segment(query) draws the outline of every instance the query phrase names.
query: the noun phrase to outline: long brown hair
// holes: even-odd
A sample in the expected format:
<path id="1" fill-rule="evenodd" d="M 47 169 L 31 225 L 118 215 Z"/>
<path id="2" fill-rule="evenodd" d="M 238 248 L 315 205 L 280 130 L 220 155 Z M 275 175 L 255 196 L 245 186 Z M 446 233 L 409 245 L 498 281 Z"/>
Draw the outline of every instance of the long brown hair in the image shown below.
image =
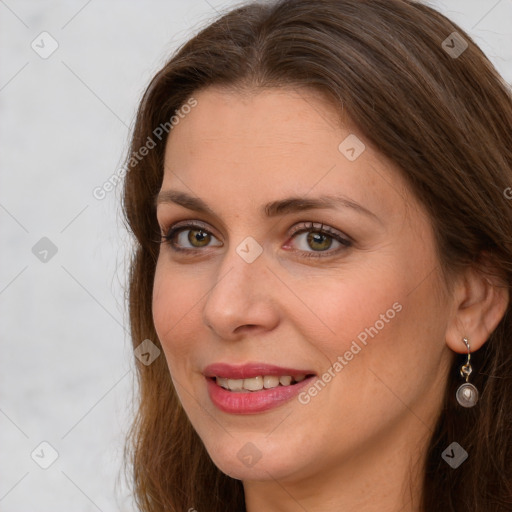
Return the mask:
<path id="1" fill-rule="evenodd" d="M 154 129 L 165 125 L 197 90 L 213 85 L 231 87 L 306 87 L 331 97 L 334 108 L 342 109 L 373 146 L 396 163 L 415 196 L 428 209 L 435 232 L 440 262 L 447 277 L 468 265 L 477 265 L 484 250 L 509 290 L 512 280 L 512 199 L 512 118 L 512 99 L 507 85 L 467 33 L 430 7 L 408 0 L 281 0 L 251 4 L 229 11 L 186 43 L 154 77 L 141 100 L 128 157 L 123 202 L 126 219 L 136 240 L 129 279 L 129 313 L 134 348 L 147 338 L 161 348 L 152 319 L 152 289 L 159 248 L 159 232 L 153 199 L 162 184 L 165 137 Z M 422 511 L 503 512 L 512 510 L 512 319 L 510 303 L 503 318 L 484 346 L 473 355 L 474 370 L 471 380 L 481 392 L 480 402 L 472 409 L 462 409 L 454 399 L 464 355 L 454 357 L 441 414 L 429 447 L 422 502 Z M 173 511 L 244 512 L 243 483 L 224 474 L 214 465 L 180 405 L 163 356 L 147 366 L 137 361 L 138 389 L 138 411 L 127 442 L 126 461 L 131 469 L 136 500 L 142 512 Z M 468 460 L 454 471 L 440 455 L 455 440 L 470 454 Z M 142 159 L 132 159 L 151 139 L 155 144 Z"/>

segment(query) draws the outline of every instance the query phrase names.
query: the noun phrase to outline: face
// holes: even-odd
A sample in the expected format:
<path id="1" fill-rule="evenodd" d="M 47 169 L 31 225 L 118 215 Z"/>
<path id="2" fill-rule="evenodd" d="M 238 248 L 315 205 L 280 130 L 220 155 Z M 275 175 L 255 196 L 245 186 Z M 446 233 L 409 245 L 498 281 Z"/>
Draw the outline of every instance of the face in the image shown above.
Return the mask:
<path id="1" fill-rule="evenodd" d="M 241 480 L 298 479 L 339 467 L 389 443 L 413 444 L 432 425 L 440 409 L 449 353 L 444 339 L 450 306 L 442 289 L 431 223 L 391 162 L 378 153 L 347 120 L 341 124 L 331 104 L 314 92 L 270 89 L 242 94 L 210 87 L 195 95 L 197 106 L 172 130 L 166 146 L 164 176 L 156 214 L 164 237 L 157 264 L 153 297 L 153 317 L 174 384 L 185 411 L 216 465 L 226 473 Z"/>

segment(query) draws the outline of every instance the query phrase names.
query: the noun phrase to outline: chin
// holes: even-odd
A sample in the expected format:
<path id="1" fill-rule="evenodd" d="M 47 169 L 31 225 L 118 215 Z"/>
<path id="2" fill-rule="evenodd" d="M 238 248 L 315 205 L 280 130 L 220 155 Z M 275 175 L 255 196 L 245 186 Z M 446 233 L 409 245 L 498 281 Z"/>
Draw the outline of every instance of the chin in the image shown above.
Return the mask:
<path id="1" fill-rule="evenodd" d="M 241 480 L 255 480 L 262 481 L 278 479 L 285 480 L 292 476 L 302 472 L 306 463 L 305 453 L 292 447 L 288 450 L 280 443 L 273 442 L 262 435 L 260 441 L 255 441 L 255 436 L 251 434 L 246 436 L 238 436 L 218 445 L 205 445 L 212 460 L 220 471 L 233 478 Z"/>

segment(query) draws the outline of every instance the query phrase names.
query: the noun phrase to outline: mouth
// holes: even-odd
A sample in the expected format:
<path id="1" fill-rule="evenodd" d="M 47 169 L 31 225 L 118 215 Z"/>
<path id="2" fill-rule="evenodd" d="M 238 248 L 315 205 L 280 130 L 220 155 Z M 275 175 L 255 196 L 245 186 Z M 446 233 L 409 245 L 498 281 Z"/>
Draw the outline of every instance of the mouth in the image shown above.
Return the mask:
<path id="1" fill-rule="evenodd" d="M 287 368 L 258 363 L 251 363 L 240 366 L 234 366 L 222 363 L 218 363 L 205 368 L 203 374 L 206 379 L 208 392 L 211 402 L 221 411 L 233 414 L 253 414 L 266 411 L 284 404 L 300 393 L 300 390 L 309 385 L 318 376 L 312 371 Z"/>
<path id="2" fill-rule="evenodd" d="M 208 378 L 213 381 L 219 386 L 228 391 L 236 393 L 248 393 L 260 391 L 264 389 L 274 389 L 278 387 L 288 387 L 300 383 L 306 379 L 314 376 L 314 374 L 302 374 L 293 376 L 287 375 L 280 376 L 272 375 L 259 376 L 243 379 L 233 379 L 225 377 L 221 377 L 217 376 Z"/>

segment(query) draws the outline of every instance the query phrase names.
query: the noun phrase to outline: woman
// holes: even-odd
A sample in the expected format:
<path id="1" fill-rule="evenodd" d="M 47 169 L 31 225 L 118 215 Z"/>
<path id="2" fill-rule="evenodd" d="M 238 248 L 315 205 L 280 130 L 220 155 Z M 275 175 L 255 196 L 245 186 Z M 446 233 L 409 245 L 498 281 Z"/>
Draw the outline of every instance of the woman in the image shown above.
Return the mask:
<path id="1" fill-rule="evenodd" d="M 512 203 L 506 193 L 512 183 L 512 101 L 506 84 L 467 34 L 431 8 L 409 0 L 282 0 L 248 5 L 224 15 L 185 44 L 153 79 L 141 102 L 134 131 L 125 184 L 124 209 L 136 242 L 130 277 L 130 320 L 136 354 L 144 339 L 145 357 L 138 366 L 140 401 L 127 452 L 133 468 L 136 499 L 141 511 L 422 511 L 512 511 L 512 348 L 509 292 L 512 272 Z"/>

